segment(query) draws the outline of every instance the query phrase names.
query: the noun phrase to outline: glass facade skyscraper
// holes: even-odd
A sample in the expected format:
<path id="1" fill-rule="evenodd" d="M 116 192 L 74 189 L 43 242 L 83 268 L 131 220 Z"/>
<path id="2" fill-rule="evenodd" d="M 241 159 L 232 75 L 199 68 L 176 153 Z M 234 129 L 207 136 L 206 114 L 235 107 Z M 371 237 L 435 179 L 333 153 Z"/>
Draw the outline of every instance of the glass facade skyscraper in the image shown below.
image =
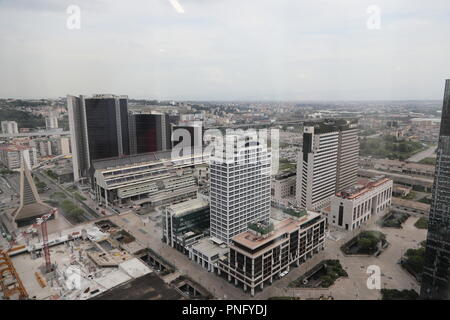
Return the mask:
<path id="1" fill-rule="evenodd" d="M 428 232 L 426 244 L 425 259 L 421 285 L 421 299 L 446 300 L 450 298 L 450 80 L 446 80 L 440 132 L 436 163 L 435 176 L 432 192 L 432 200 L 429 219 Z"/>
<path id="2" fill-rule="evenodd" d="M 130 154 L 130 150 L 128 120 L 128 98 L 125 96 L 103 95 L 95 95 L 91 97 L 82 96 L 78 97 L 72 96 L 67 97 L 73 159 L 74 175 L 75 181 L 89 177 L 89 169 L 93 160 L 118 157 Z"/>

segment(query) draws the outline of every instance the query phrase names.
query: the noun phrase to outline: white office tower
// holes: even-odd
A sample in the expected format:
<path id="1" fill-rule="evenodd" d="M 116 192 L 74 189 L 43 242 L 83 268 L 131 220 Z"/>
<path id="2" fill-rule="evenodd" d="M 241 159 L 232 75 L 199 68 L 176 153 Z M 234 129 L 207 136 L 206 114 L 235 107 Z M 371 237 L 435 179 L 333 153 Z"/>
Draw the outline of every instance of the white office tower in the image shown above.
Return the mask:
<path id="1" fill-rule="evenodd" d="M 58 120 L 57 116 L 51 115 L 45 119 L 46 129 L 49 130 L 53 130 L 58 128 Z"/>
<path id="2" fill-rule="evenodd" d="M 343 126 L 339 133 L 338 155 L 337 172 L 336 193 L 341 191 L 354 185 L 357 180 L 357 175 L 359 155 L 359 145 L 357 124 L 349 122 L 348 127 Z"/>
<path id="3" fill-rule="evenodd" d="M 297 169 L 297 189 L 296 196 L 298 205 L 313 211 L 318 210 L 330 204 L 331 197 L 337 192 L 356 183 L 359 146 L 357 135 L 357 121 L 337 120 L 326 120 L 314 123 L 305 123 L 303 137 L 303 150 L 299 153 Z"/>
<path id="4" fill-rule="evenodd" d="M 13 121 L 1 121 L 1 125 L 2 133 L 5 134 L 17 134 L 18 132 L 18 127 L 17 122 Z"/>
<path id="5" fill-rule="evenodd" d="M 246 231 L 250 222 L 268 222 L 270 215 L 271 193 L 270 187 L 271 179 L 271 153 L 267 146 L 266 141 L 255 136 L 236 134 L 226 134 L 223 149 L 217 148 L 211 157 L 210 170 L 210 231 L 212 236 L 228 243 L 233 236 Z"/>

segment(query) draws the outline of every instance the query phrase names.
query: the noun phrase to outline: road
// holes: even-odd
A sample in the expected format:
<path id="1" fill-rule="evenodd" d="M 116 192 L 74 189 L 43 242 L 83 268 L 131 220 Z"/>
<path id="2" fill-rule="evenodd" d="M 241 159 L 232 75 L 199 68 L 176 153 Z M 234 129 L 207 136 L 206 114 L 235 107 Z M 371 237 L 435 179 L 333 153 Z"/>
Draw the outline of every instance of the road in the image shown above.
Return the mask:
<path id="1" fill-rule="evenodd" d="M 437 146 L 432 146 L 427 149 L 416 154 L 415 154 L 406 160 L 412 162 L 419 162 L 424 159 L 426 158 L 433 157 L 435 156 L 435 152 L 437 148 Z"/>
<path id="2" fill-rule="evenodd" d="M 49 187 L 53 187 L 54 190 L 62 192 L 68 197 L 75 203 L 82 207 L 85 211 L 84 217 L 88 220 L 92 220 L 100 217 L 100 216 L 97 212 L 82 201 L 75 197 L 72 193 L 68 191 L 63 187 L 45 174 L 36 169 L 33 173 L 46 183 Z"/>
<path id="3" fill-rule="evenodd" d="M 21 137 L 37 137 L 46 136 L 65 135 L 70 135 L 70 131 L 57 131 L 47 130 L 49 131 L 32 132 L 24 133 L 4 134 L 0 134 L 0 138 L 4 138 Z"/>

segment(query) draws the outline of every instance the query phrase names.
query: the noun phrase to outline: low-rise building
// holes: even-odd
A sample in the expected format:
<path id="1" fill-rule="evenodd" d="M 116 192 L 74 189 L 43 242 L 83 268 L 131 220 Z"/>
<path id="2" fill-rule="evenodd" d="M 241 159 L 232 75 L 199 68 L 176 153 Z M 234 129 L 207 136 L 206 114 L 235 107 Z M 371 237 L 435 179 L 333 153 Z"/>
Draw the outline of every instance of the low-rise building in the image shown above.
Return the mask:
<path id="1" fill-rule="evenodd" d="M 37 158 L 37 154 L 36 149 L 28 146 L 22 145 L 11 145 L 5 144 L 7 145 L 0 145 L 0 162 L 7 168 L 11 170 L 18 169 L 21 167 L 22 156 L 23 156 L 27 165 L 32 168 L 38 164 Z"/>
<path id="2" fill-rule="evenodd" d="M 17 134 L 18 132 L 18 127 L 17 122 L 13 121 L 1 121 L 1 125 L 2 133 L 5 134 Z"/>
<path id="3" fill-rule="evenodd" d="M 293 217 L 278 222 L 273 229 L 255 228 L 234 236 L 229 244 L 230 250 L 229 255 L 218 260 L 217 271 L 219 275 L 227 276 L 229 282 L 234 281 L 235 285 L 241 285 L 245 291 L 249 290 L 252 296 L 257 288 L 263 290 L 265 283 L 271 283 L 288 272 L 291 266 L 298 266 L 324 248 L 324 244 L 326 225 L 325 220 L 320 214 L 310 211 L 297 218 Z"/>
<path id="4" fill-rule="evenodd" d="M 112 204 L 120 205 L 130 203 L 137 205 L 148 205 L 152 206 L 180 202 L 189 199 L 196 198 L 199 187 L 195 175 L 195 169 L 197 165 L 204 165 L 206 161 L 202 154 L 196 154 L 172 157 L 171 151 L 161 151 L 149 153 L 94 161 L 91 168 L 92 172 L 91 178 L 96 200 L 104 203 L 108 206 Z"/>
<path id="5" fill-rule="evenodd" d="M 359 162 L 360 166 L 364 168 L 368 168 L 396 173 L 401 173 L 403 174 L 417 176 L 434 177 L 435 169 L 435 165 L 430 165 L 411 162 L 406 162 L 397 160 L 383 159 L 376 159 L 364 157 L 360 157 Z"/>
<path id="6" fill-rule="evenodd" d="M 330 214 L 328 218 L 328 224 L 345 230 L 353 230 L 358 228 L 369 220 L 374 215 L 381 215 L 387 211 L 391 204 L 393 184 L 393 181 L 382 176 L 368 180 L 366 179 L 360 179 L 358 184 L 354 186 L 338 192 L 332 199 L 331 204 Z"/>
<path id="7" fill-rule="evenodd" d="M 58 118 L 56 116 L 52 115 L 50 116 L 45 118 L 46 129 L 48 130 L 57 129 L 58 127 Z"/>
<path id="8" fill-rule="evenodd" d="M 227 255 L 229 251 L 229 247 L 221 240 L 214 237 L 208 237 L 199 240 L 189 248 L 189 258 L 195 262 L 201 265 L 202 267 L 210 272 L 215 272 L 218 261 Z"/>

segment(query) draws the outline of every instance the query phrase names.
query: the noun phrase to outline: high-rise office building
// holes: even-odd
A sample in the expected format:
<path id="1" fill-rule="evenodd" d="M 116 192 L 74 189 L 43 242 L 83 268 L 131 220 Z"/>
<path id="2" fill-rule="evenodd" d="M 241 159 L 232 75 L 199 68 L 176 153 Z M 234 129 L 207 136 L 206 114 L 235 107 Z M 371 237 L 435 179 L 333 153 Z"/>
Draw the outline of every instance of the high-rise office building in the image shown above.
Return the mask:
<path id="1" fill-rule="evenodd" d="M 270 186 L 271 180 L 271 152 L 263 143 L 238 135 L 226 134 L 225 147 L 229 152 L 216 153 L 212 156 L 210 162 L 210 231 L 212 236 L 228 243 L 233 236 L 246 231 L 250 222 L 259 222 L 268 223 L 270 216 L 271 192 Z"/>
<path id="2" fill-rule="evenodd" d="M 169 121 L 169 115 L 163 114 L 130 114 L 129 118 L 130 140 L 130 148 L 131 154 L 138 154 L 151 152 L 164 151 L 171 149 L 171 127 Z"/>
<path id="3" fill-rule="evenodd" d="M 2 133 L 5 134 L 17 134 L 18 132 L 18 127 L 17 122 L 13 121 L 1 121 L 1 125 Z"/>
<path id="4" fill-rule="evenodd" d="M 46 129 L 48 130 L 57 129 L 58 127 L 58 119 L 57 117 L 52 115 L 46 118 L 45 119 Z"/>
<path id="5" fill-rule="evenodd" d="M 93 160 L 117 157 L 130 154 L 128 119 L 128 98 L 125 96 L 103 95 L 95 95 L 91 97 L 79 96 L 81 97 L 67 96 L 68 103 L 69 123 L 71 134 L 74 174 L 75 181 L 78 181 L 89 176 L 89 169 Z"/>
<path id="6" fill-rule="evenodd" d="M 438 147 L 434 182 L 432 190 L 432 202 L 429 216 L 428 233 L 426 243 L 425 258 L 421 284 L 421 299 L 446 300 L 450 299 L 450 80 L 446 80 L 439 140 Z"/>
<path id="7" fill-rule="evenodd" d="M 359 144 L 357 134 L 357 120 L 324 120 L 320 122 L 312 123 L 305 123 L 303 135 L 303 149 L 298 158 L 297 173 L 297 190 L 296 194 L 297 204 L 302 207 L 312 210 L 317 210 L 324 207 L 330 203 L 330 199 L 335 193 L 356 183 L 359 148 Z"/>

